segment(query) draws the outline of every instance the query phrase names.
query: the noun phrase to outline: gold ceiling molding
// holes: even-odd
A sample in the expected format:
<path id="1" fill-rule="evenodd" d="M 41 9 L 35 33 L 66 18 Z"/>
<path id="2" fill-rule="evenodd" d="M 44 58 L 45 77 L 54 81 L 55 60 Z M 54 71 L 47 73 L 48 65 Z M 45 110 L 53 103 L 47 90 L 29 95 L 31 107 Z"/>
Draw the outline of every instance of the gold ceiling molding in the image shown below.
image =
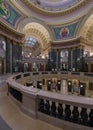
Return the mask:
<path id="1" fill-rule="evenodd" d="M 32 29 L 28 29 L 23 32 L 28 36 L 32 36 L 36 38 L 38 40 L 43 44 L 46 43 L 46 45 L 48 41 L 47 40 L 47 39 L 44 34 L 40 31 L 34 28 Z"/>
<path id="2" fill-rule="evenodd" d="M 92 41 L 87 38 L 81 37 L 80 39 L 80 43 L 85 44 L 83 45 L 93 46 L 93 41 Z"/>
<path id="3" fill-rule="evenodd" d="M 82 6 L 86 5 L 90 0 L 83 0 L 81 3 L 77 4 L 76 5 L 76 6 L 69 7 L 68 9 L 57 11 L 52 12 L 52 11 L 41 9 L 43 8 L 39 8 L 35 3 L 34 5 L 32 1 L 32 4 L 31 1 L 27 0 L 21 0 L 23 4 L 24 3 L 27 7 L 30 7 L 28 8 L 39 14 L 41 14 L 45 16 L 51 16 L 55 17 L 64 15 L 69 14 L 75 11 L 75 10 L 79 10 Z"/>
<path id="4" fill-rule="evenodd" d="M 43 49 L 47 48 L 47 47 L 50 43 L 51 40 L 50 37 L 49 33 L 46 28 L 41 25 L 37 23 L 30 23 L 26 25 L 23 29 L 23 33 L 27 35 L 25 36 L 31 36 L 36 38 L 39 43 L 41 43 Z"/>
<path id="5" fill-rule="evenodd" d="M 85 39 L 85 43 L 86 42 L 89 44 L 93 44 L 93 14 L 90 15 L 90 16 L 86 21 L 81 29 L 80 34 L 81 37 L 83 37 L 83 42 Z"/>
<path id="6" fill-rule="evenodd" d="M 93 21 L 92 24 L 87 32 L 86 37 L 88 39 L 93 42 Z"/>

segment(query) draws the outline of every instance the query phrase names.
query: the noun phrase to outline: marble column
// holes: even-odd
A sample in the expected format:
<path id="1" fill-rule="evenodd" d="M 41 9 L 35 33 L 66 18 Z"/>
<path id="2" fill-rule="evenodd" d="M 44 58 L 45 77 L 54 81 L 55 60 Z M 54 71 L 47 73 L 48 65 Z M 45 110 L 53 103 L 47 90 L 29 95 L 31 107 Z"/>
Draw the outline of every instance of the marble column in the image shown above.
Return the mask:
<path id="1" fill-rule="evenodd" d="M 10 73 L 12 73 L 12 42 L 10 45 Z"/>
<path id="2" fill-rule="evenodd" d="M 4 74 L 6 74 L 6 58 L 4 58 Z"/>
<path id="3" fill-rule="evenodd" d="M 71 71 L 72 67 L 72 55 L 71 48 L 69 48 L 68 51 L 68 71 Z"/>
<path id="4" fill-rule="evenodd" d="M 58 50 L 56 50 L 56 68 L 58 71 Z"/>
<path id="5" fill-rule="evenodd" d="M 71 49 L 71 71 L 73 71 L 73 51 Z"/>

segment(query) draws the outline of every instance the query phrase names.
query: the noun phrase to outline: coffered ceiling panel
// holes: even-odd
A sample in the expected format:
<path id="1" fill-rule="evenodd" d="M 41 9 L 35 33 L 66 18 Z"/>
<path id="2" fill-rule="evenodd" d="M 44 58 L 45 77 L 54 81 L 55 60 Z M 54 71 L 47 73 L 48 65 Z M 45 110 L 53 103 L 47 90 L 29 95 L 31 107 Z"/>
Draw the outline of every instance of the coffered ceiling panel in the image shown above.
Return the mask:
<path id="1" fill-rule="evenodd" d="M 50 43 L 51 39 L 49 34 L 47 30 L 45 29 L 46 28 L 41 25 L 37 23 L 30 23 L 28 24 L 24 27 L 23 32 L 24 34 L 25 32 L 26 36 L 32 36 L 34 37 L 39 41 L 37 42 L 41 43 L 43 49 L 47 48 L 47 47 Z"/>

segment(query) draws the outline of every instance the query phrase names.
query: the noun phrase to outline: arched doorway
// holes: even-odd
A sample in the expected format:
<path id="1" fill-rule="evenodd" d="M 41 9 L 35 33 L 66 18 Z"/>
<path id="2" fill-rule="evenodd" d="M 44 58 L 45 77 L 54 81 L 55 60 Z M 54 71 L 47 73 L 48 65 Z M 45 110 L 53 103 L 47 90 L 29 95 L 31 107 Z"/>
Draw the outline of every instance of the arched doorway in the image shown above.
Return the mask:
<path id="1" fill-rule="evenodd" d="M 50 45 L 50 41 L 51 41 L 50 35 L 47 29 L 42 25 L 38 23 L 34 22 L 30 23 L 29 23 L 24 26 L 23 31 L 23 32 L 25 35 L 30 37 L 31 35 L 31 37 L 36 39 L 36 41 L 37 41 L 41 44 L 42 50 L 44 50 Z"/>

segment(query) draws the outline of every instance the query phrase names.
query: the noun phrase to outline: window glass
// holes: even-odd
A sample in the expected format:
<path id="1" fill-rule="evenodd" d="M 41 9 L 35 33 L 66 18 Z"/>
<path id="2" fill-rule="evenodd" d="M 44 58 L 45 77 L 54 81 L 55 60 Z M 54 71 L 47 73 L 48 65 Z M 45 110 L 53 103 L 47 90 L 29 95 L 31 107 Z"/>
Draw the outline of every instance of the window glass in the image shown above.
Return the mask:
<path id="1" fill-rule="evenodd" d="M 35 38 L 31 37 L 26 37 L 25 40 L 25 45 L 27 46 L 31 46 L 31 47 L 35 45 L 37 41 Z"/>

